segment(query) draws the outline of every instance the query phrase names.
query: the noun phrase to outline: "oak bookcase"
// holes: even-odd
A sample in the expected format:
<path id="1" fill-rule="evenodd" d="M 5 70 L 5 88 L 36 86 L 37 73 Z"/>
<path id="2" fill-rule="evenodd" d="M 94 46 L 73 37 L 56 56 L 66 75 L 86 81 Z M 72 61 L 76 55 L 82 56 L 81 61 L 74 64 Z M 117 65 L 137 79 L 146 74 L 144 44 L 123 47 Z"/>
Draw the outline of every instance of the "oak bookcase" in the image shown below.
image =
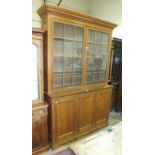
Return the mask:
<path id="1" fill-rule="evenodd" d="M 108 86 L 108 80 L 111 44 L 112 31 L 117 25 L 100 19 L 59 7 L 48 4 L 44 4 L 38 11 L 41 18 L 42 28 L 45 31 L 44 36 L 44 85 L 45 99 L 49 106 L 49 135 L 53 149 L 54 148 L 79 136 L 95 130 L 96 129 L 106 126 L 108 123 L 108 115 L 111 102 L 112 90 L 112 86 Z"/>

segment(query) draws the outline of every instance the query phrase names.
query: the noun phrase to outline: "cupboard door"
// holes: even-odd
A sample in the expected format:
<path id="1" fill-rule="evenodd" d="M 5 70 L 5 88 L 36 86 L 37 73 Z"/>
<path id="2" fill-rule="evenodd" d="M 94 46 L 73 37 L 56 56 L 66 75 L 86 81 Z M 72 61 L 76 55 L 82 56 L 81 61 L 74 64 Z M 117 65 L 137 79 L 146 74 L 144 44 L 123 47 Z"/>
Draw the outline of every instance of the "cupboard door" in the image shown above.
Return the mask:
<path id="1" fill-rule="evenodd" d="M 95 97 L 95 93 L 84 93 L 86 94 L 82 94 L 78 96 L 78 100 L 77 105 L 78 108 L 77 113 L 78 117 L 77 115 L 78 125 L 78 131 L 79 133 L 84 132 L 91 129 L 92 128 L 94 124 L 93 125 L 94 121 L 94 111 Z"/>
<path id="2" fill-rule="evenodd" d="M 45 109 L 41 110 L 37 110 L 33 111 L 32 116 L 33 121 L 32 122 L 32 148 L 33 148 L 46 145 L 48 144 L 48 136 L 47 121 L 47 110 Z"/>
<path id="3" fill-rule="evenodd" d="M 64 139 L 67 139 L 73 136 L 74 135 L 75 119 L 75 98 L 71 96 L 67 96 L 69 97 L 64 97 L 53 100 L 54 104 L 54 110 L 52 116 L 54 119 L 55 124 L 54 125 L 55 129 L 53 130 L 53 134 L 55 137 L 55 142 L 58 142 Z"/>
<path id="4" fill-rule="evenodd" d="M 54 74 L 53 81 L 53 88 L 58 88 L 71 87 L 81 85 L 82 77 L 82 60 L 84 44 L 84 28 L 62 23 L 56 22 L 54 24 L 54 37 L 53 64 L 53 76 Z"/>
<path id="5" fill-rule="evenodd" d="M 96 125 L 105 125 L 103 124 L 107 123 L 109 111 L 109 108 L 111 104 L 111 91 L 107 90 L 105 90 L 97 92 L 97 100 L 95 110 L 95 115 L 96 113 L 95 117 L 95 121 Z"/>
<path id="6" fill-rule="evenodd" d="M 32 148 L 34 148 L 38 146 L 41 146 L 42 143 L 41 142 L 40 126 L 40 121 L 35 121 L 34 123 L 33 121 L 32 128 Z"/>
<path id="7" fill-rule="evenodd" d="M 90 30 L 89 28 L 88 33 L 88 47 L 87 56 L 86 73 L 86 84 L 91 84 L 96 83 L 105 82 L 106 78 L 106 71 L 108 56 L 108 39 L 109 37 L 107 33 L 101 32 L 94 30 Z"/>

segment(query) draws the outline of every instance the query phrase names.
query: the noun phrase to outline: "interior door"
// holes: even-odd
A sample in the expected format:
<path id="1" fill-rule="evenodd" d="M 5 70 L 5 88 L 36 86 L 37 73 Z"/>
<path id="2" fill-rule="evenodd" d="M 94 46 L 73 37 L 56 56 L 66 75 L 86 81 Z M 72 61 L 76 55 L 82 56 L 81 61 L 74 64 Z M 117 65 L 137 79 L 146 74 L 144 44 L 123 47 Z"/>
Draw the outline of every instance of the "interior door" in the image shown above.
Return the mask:
<path id="1" fill-rule="evenodd" d="M 75 131 L 75 100 L 74 96 L 66 96 L 68 97 L 63 97 L 53 100 L 54 107 L 54 111 L 53 112 L 52 117 L 54 117 L 54 122 L 56 123 L 52 126 L 56 128 L 53 131 L 53 136 L 55 136 L 55 141 L 58 142 L 64 139 L 65 139 L 69 138 L 73 136 Z"/>
<path id="2" fill-rule="evenodd" d="M 78 128 L 78 133 L 81 133 L 91 129 L 93 127 L 94 123 L 94 110 L 95 98 L 95 94 L 94 92 L 92 93 L 85 93 L 78 96 L 78 100 L 77 105 L 78 103 L 77 108 L 78 106 L 77 112 Z"/>

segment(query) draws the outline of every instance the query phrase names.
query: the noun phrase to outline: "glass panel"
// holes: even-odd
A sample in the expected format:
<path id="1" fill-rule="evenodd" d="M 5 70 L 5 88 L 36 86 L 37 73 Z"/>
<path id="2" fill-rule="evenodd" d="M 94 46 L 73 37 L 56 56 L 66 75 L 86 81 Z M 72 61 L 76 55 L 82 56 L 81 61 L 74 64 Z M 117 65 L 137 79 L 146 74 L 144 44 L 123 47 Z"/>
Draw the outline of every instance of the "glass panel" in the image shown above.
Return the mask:
<path id="1" fill-rule="evenodd" d="M 62 71 L 67 72 L 72 72 L 73 65 L 72 67 L 73 64 L 72 63 L 73 60 L 72 59 L 74 58 L 70 57 L 66 57 L 68 58 L 64 58 L 63 64 L 64 70 Z"/>
<path id="2" fill-rule="evenodd" d="M 73 41 L 64 41 L 64 57 L 73 57 Z"/>
<path id="3" fill-rule="evenodd" d="M 79 41 L 74 41 L 74 49 L 75 49 L 79 52 L 80 52 L 81 55 L 82 53 L 81 54 L 83 47 L 83 42 Z"/>
<path id="4" fill-rule="evenodd" d="M 89 58 L 93 58 L 94 57 L 95 45 L 90 43 L 88 45 L 89 52 L 88 55 Z"/>
<path id="5" fill-rule="evenodd" d="M 55 39 L 54 44 L 54 56 L 61 57 L 63 57 L 64 41 L 59 39 Z"/>
<path id="6" fill-rule="evenodd" d="M 80 58 L 81 60 L 82 54 L 82 49 L 80 48 L 74 48 L 74 53 L 73 53 L 75 58 Z"/>
<path id="7" fill-rule="evenodd" d="M 122 75 L 121 76 L 122 72 L 122 42 L 118 41 L 113 41 L 114 47 L 113 61 L 112 64 L 112 72 L 111 79 L 113 82 L 120 81 L 121 81 Z"/>
<path id="8" fill-rule="evenodd" d="M 83 37 L 84 31 L 82 28 L 78 27 L 74 27 L 74 39 L 77 41 L 83 41 Z"/>
<path id="9" fill-rule="evenodd" d="M 106 70 L 101 71 L 100 69 L 99 77 L 99 81 L 105 81 L 106 74 Z"/>
<path id="10" fill-rule="evenodd" d="M 74 86 L 82 84 L 81 83 L 81 73 L 73 73 L 73 78 L 72 85 Z"/>
<path id="11" fill-rule="evenodd" d="M 61 88 L 63 83 L 62 78 L 63 80 L 62 76 L 63 78 L 62 74 L 54 74 L 53 83 L 54 88 Z"/>
<path id="12" fill-rule="evenodd" d="M 102 59 L 103 62 L 100 69 L 102 70 L 106 70 L 107 58 L 107 56 L 105 54 Z"/>
<path id="13" fill-rule="evenodd" d="M 53 61 L 54 67 L 53 71 L 54 69 L 54 73 L 63 72 L 63 57 L 54 57 L 54 63 Z"/>
<path id="14" fill-rule="evenodd" d="M 88 40 L 89 42 L 93 42 L 94 44 L 95 40 L 95 31 L 93 30 L 89 30 L 88 36 Z"/>
<path id="15" fill-rule="evenodd" d="M 72 74 L 67 74 L 67 73 L 63 75 L 63 87 L 71 87 L 72 85 Z"/>
<path id="16" fill-rule="evenodd" d="M 36 45 L 32 44 L 32 65 L 33 63 L 32 68 L 32 100 L 37 100 L 39 98 L 38 89 L 38 49 Z"/>
<path id="17" fill-rule="evenodd" d="M 90 44 L 92 43 L 88 44 L 88 50 L 89 48 L 87 59 L 87 63 L 86 67 L 87 71 L 93 71 L 94 61 L 94 51 L 95 47 L 94 44 Z"/>
<path id="18" fill-rule="evenodd" d="M 99 72 L 93 72 L 93 76 L 92 81 L 94 83 L 99 82 Z"/>
<path id="19" fill-rule="evenodd" d="M 59 23 L 55 23 L 54 30 L 54 36 L 57 38 L 63 38 L 64 36 L 64 24 Z"/>
<path id="20" fill-rule="evenodd" d="M 86 82 L 87 84 L 91 84 L 92 82 L 92 80 L 93 72 L 86 72 Z"/>
<path id="21" fill-rule="evenodd" d="M 75 72 L 76 71 L 80 72 L 82 69 L 82 58 L 83 46 L 82 42 L 74 42 L 74 51 L 73 55 L 74 53 L 73 66 L 73 71 Z"/>
<path id="22" fill-rule="evenodd" d="M 84 33 L 84 29 L 76 26 L 65 24 L 56 23 L 54 24 L 55 28 L 55 36 L 59 36 L 54 38 L 54 54 L 53 63 L 54 81 L 53 79 L 54 85 L 53 83 L 54 88 L 70 87 L 73 86 L 79 85 L 81 84 L 82 64 L 83 47 Z M 59 74 L 59 75 L 57 74 L 58 72 Z"/>
<path id="23" fill-rule="evenodd" d="M 87 71 L 93 71 L 93 63 L 89 63 L 89 64 L 86 65 L 87 69 Z M 88 61 L 90 62 L 90 60 Z"/>
<path id="24" fill-rule="evenodd" d="M 102 40 L 102 33 L 101 32 L 97 32 L 96 30 L 95 35 L 95 43 L 103 43 Z"/>
<path id="25" fill-rule="evenodd" d="M 102 43 L 107 44 L 108 44 L 108 38 L 109 40 L 108 34 L 102 33 Z"/>
<path id="26" fill-rule="evenodd" d="M 65 39 L 69 39 L 73 40 L 74 36 L 74 26 L 70 25 L 68 25 L 66 24 L 64 28 L 65 28 L 64 31 L 64 37 Z"/>
<path id="27" fill-rule="evenodd" d="M 107 62 L 108 50 L 108 34 L 102 32 L 91 30 L 89 30 L 88 33 L 88 51 L 87 55 L 86 74 L 86 83 L 88 84 L 100 82 L 104 82 L 105 80 L 106 66 Z"/>
<path id="28" fill-rule="evenodd" d="M 73 71 L 76 72 L 76 71 L 79 72 L 81 71 L 82 65 L 82 60 L 79 58 L 74 58 L 73 61 L 74 61 L 73 66 Z"/>

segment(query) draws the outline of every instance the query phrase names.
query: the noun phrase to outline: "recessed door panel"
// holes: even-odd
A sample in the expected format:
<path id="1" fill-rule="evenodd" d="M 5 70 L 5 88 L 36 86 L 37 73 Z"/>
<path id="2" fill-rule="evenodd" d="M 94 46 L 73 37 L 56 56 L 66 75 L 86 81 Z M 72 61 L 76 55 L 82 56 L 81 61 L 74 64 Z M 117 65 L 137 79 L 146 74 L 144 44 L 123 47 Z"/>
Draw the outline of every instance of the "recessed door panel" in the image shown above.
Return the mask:
<path id="1" fill-rule="evenodd" d="M 68 96 L 69 97 L 64 97 L 53 100 L 54 108 L 54 112 L 53 116 L 55 117 L 55 125 L 54 123 L 55 128 L 55 132 L 53 134 L 55 135 L 56 139 L 56 141 L 60 141 L 59 140 L 68 138 L 74 135 L 75 121 L 75 101 L 74 97 Z"/>
<path id="2" fill-rule="evenodd" d="M 92 128 L 93 127 L 94 115 L 94 111 L 95 97 L 95 93 L 84 93 L 86 94 L 79 95 L 78 98 L 78 113 L 77 111 L 78 118 L 77 116 L 78 120 L 78 131 L 81 132 L 79 133 L 84 132 Z"/>
<path id="3" fill-rule="evenodd" d="M 95 115 L 96 113 L 95 119 L 96 125 L 105 125 L 103 124 L 107 123 L 108 116 L 110 104 L 111 104 L 111 92 L 106 90 L 102 91 L 101 91 L 97 93 L 97 101 L 95 107 Z"/>

